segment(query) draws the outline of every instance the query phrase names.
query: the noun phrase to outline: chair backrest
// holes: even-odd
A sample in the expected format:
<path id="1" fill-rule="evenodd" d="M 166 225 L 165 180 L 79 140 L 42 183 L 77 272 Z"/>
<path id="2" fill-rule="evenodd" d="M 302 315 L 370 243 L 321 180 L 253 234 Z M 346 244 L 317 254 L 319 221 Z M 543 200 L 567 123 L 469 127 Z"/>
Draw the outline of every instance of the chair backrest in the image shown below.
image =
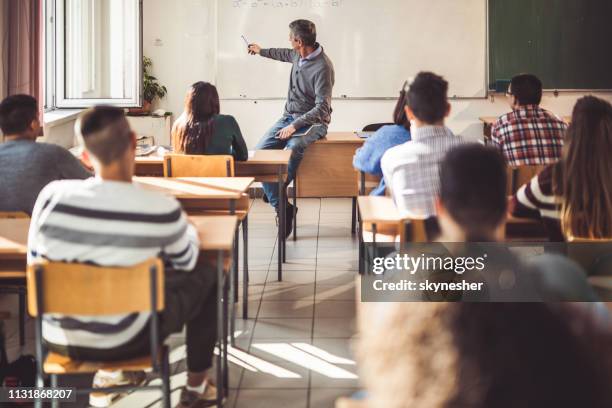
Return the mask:
<path id="1" fill-rule="evenodd" d="M 530 181 L 531 179 L 542 171 L 546 165 L 525 165 L 523 166 L 509 166 L 507 169 L 507 176 L 508 180 L 507 195 L 512 195 L 516 193 L 520 187 Z"/>
<path id="2" fill-rule="evenodd" d="M 381 127 L 389 125 L 394 125 L 394 123 L 372 123 L 374 124 L 369 124 L 365 126 L 364 127 L 362 130 L 364 132 L 374 132 L 380 129 Z"/>
<path id="3" fill-rule="evenodd" d="M 568 257 L 583 267 L 588 275 L 601 275 L 612 276 L 612 271 L 609 266 L 612 265 L 612 238 L 596 239 L 568 236 L 566 239 L 568 243 L 568 249 L 567 253 Z M 602 268 L 603 263 L 606 263 L 606 268 Z"/>
<path id="4" fill-rule="evenodd" d="M 0 219 L 23 219 L 30 218 L 30 217 L 27 213 L 19 211 L 14 211 L 16 212 L 0 212 Z"/>
<path id="5" fill-rule="evenodd" d="M 230 155 L 194 155 L 172 154 L 168 154 L 164 156 L 163 167 L 164 177 L 234 177 L 234 158 Z"/>
<path id="6" fill-rule="evenodd" d="M 31 316 L 37 316 L 39 309 L 44 313 L 53 313 L 94 316 L 109 315 L 151 311 L 155 295 L 158 312 L 164 309 L 164 271 L 161 259 L 153 258 L 142 263 L 128 267 L 103 267 L 84 264 L 45 261 L 28 266 L 27 275 L 28 309 Z M 39 290 L 41 291 L 43 307 L 39 308 L 38 301 Z M 153 280 L 155 280 L 155 291 L 153 291 Z"/>

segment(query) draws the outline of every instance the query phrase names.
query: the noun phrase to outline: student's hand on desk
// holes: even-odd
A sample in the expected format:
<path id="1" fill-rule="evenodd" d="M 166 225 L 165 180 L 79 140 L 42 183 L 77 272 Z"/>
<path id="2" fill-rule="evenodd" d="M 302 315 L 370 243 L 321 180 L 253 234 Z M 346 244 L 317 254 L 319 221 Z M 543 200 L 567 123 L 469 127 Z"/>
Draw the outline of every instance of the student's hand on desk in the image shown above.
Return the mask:
<path id="1" fill-rule="evenodd" d="M 285 140 L 290 138 L 292 134 L 293 134 L 297 131 L 293 125 L 289 125 L 282 129 L 278 132 L 277 138 L 281 140 Z"/>
<path id="2" fill-rule="evenodd" d="M 249 44 L 248 49 L 248 53 L 252 55 L 260 54 L 261 48 L 258 44 Z"/>

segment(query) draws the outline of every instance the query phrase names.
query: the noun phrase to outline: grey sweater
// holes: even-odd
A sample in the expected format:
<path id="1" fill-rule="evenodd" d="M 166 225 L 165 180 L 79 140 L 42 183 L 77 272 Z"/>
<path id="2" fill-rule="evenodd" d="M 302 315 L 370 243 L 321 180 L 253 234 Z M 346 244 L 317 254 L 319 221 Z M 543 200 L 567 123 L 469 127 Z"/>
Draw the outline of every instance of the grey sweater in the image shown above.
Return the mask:
<path id="1" fill-rule="evenodd" d="M 92 176 L 69 151 L 59 146 L 45 143 L 38 143 L 27 140 L 14 140 L 0 144 L 0 211 L 21 211 L 30 214 L 40 191 L 51 181 L 63 179 L 84 179 Z"/>
<path id="2" fill-rule="evenodd" d="M 312 60 L 305 62 L 301 68 L 298 64 L 301 56 L 292 49 L 271 48 L 261 50 L 260 55 L 264 57 L 293 64 L 290 79 L 287 101 L 285 107 L 285 113 L 291 115 L 294 119 L 293 125 L 296 129 L 313 124 L 329 124 L 331 119 L 331 104 L 332 90 L 335 78 L 333 64 L 324 51 Z"/>

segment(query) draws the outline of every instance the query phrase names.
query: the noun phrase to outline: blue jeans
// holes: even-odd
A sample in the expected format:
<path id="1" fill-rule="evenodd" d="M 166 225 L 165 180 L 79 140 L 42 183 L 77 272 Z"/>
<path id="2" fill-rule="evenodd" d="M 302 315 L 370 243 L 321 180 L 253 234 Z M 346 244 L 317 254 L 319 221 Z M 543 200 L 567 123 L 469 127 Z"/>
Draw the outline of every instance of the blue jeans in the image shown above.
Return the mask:
<path id="1" fill-rule="evenodd" d="M 257 150 L 264 149 L 274 149 L 278 150 L 285 149 L 290 149 L 292 152 L 288 165 L 288 175 L 286 185 L 295 179 L 298 167 L 303 157 L 306 147 L 327 134 L 327 125 L 318 125 L 306 135 L 302 136 L 293 136 L 286 140 L 281 140 L 276 138 L 276 133 L 293 122 L 294 118 L 290 115 L 285 114 L 282 118 L 275 123 L 266 133 L 259 142 L 256 147 Z M 279 201 L 279 188 L 278 183 L 262 183 L 264 191 L 270 203 L 274 208 L 278 209 Z M 296 129 L 296 133 L 305 130 L 306 128 Z"/>

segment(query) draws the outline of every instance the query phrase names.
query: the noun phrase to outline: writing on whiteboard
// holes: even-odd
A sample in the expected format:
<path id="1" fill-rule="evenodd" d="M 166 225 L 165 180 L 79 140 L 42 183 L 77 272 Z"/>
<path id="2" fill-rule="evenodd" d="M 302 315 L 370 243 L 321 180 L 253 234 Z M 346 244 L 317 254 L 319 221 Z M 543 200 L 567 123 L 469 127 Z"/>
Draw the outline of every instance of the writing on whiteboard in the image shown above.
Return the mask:
<path id="1" fill-rule="evenodd" d="M 307 8 L 341 7 L 344 0 L 270 0 L 232 0 L 233 6 L 235 8 Z"/>

